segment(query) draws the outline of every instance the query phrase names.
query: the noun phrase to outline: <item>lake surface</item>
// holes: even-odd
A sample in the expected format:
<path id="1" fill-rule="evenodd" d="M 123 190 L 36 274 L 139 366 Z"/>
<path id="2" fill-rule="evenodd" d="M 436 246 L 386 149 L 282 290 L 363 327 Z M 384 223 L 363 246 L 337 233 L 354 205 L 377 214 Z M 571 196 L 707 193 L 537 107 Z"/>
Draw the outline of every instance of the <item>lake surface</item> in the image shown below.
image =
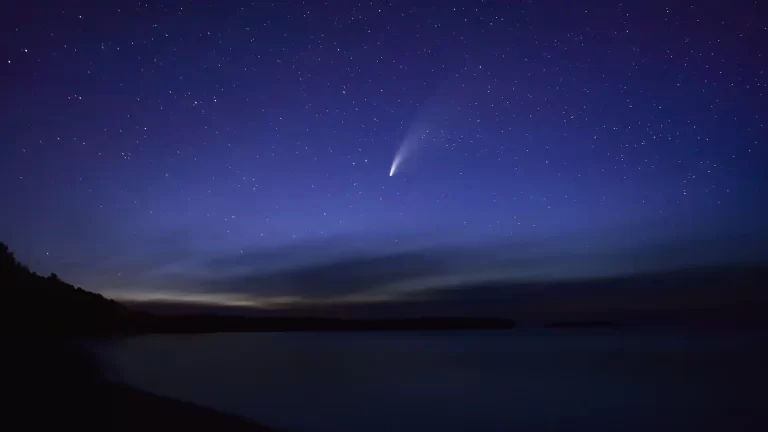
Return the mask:
<path id="1" fill-rule="evenodd" d="M 597 431 L 768 430 L 768 356 L 763 335 L 746 333 L 692 333 L 651 331 L 591 330 L 524 330 L 472 332 L 269 333 L 142 336 L 115 341 L 101 350 L 110 374 L 120 380 L 152 392 L 204 405 L 291 431 L 375 432 L 382 431 L 539 431 L 562 430 Z"/>

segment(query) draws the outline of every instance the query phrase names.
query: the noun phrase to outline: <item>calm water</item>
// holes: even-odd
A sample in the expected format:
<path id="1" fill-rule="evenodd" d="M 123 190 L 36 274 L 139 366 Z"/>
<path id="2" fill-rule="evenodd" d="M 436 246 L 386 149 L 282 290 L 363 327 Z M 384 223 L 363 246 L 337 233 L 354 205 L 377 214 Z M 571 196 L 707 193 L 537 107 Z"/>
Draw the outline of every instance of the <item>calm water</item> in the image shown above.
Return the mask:
<path id="1" fill-rule="evenodd" d="M 652 430 L 767 430 L 768 357 L 760 335 L 740 333 L 694 334 L 605 330 L 517 330 L 490 332 L 413 333 L 278 333 L 151 336 L 121 340 L 107 347 L 104 354 L 112 373 L 119 379 L 146 390 L 216 408 L 291 431 L 435 431 Z"/>

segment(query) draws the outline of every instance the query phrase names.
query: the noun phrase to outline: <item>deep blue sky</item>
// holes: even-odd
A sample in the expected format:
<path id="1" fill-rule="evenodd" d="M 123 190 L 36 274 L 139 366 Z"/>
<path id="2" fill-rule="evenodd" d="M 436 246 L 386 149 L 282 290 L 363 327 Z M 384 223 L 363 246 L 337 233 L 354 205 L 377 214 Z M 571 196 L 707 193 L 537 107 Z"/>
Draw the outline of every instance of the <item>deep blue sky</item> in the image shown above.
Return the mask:
<path id="1" fill-rule="evenodd" d="M 4 13 L 1 74 L 3 110 L 0 150 L 0 238 L 35 270 L 53 271 L 76 284 L 120 298 L 199 298 L 204 300 L 279 297 L 289 301 L 313 294 L 304 277 L 289 280 L 259 275 L 311 263 L 390 254 L 427 247 L 440 251 L 417 274 L 457 283 L 455 262 L 505 265 L 499 256 L 542 257 L 535 266 L 537 276 L 597 275 L 625 268 L 604 256 L 693 239 L 717 238 L 718 248 L 740 249 L 733 233 L 755 237 L 764 218 L 768 65 L 768 19 L 762 2 L 512 2 L 343 2 L 189 2 L 163 1 L 72 5 L 17 2 Z M 410 269 L 393 276 L 388 269 L 376 291 L 388 293 L 388 282 L 412 282 Z M 394 176 L 388 176 L 395 154 L 405 140 L 409 153 Z M 411 266 L 410 254 L 388 268 Z M 361 270 L 373 274 L 382 269 L 377 262 Z"/>

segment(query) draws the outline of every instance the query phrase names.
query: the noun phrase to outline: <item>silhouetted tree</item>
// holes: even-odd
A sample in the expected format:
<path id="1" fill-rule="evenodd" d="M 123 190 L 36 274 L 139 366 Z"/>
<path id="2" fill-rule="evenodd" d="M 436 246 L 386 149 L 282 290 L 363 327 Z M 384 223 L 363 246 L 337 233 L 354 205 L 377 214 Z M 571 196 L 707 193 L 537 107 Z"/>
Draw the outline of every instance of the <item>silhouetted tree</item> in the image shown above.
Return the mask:
<path id="1" fill-rule="evenodd" d="M 17 268 L 19 265 L 13 253 L 9 249 L 7 245 L 1 242 L 0 243 L 0 272 L 5 273 L 10 272 Z"/>
<path id="2" fill-rule="evenodd" d="M 22 331 L 48 334 L 95 333 L 109 332 L 125 328 L 127 313 L 119 304 L 100 295 L 76 287 L 63 281 L 56 273 L 52 273 L 47 277 L 43 277 L 31 271 L 17 260 L 6 244 L 0 242 L 0 285 L 4 290 L 4 300 L 1 309 L 5 316 L 10 317 L 12 323 Z"/>

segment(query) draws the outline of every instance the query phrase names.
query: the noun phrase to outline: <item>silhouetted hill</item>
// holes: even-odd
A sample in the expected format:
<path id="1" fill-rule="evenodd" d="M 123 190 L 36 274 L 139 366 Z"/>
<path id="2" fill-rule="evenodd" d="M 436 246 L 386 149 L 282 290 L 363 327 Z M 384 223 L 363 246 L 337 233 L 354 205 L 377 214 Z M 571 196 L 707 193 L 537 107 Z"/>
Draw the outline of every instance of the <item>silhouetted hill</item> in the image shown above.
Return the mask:
<path id="1" fill-rule="evenodd" d="M 0 243 L 0 285 L 4 290 L 3 307 L 5 315 L 9 317 L 20 332 L 28 332 L 49 334 L 96 334 L 113 332 L 123 326 L 123 322 L 129 313 L 125 307 L 112 300 L 107 299 L 102 296 L 64 282 L 54 272 L 46 277 L 37 274 L 19 262 L 5 244 Z"/>

